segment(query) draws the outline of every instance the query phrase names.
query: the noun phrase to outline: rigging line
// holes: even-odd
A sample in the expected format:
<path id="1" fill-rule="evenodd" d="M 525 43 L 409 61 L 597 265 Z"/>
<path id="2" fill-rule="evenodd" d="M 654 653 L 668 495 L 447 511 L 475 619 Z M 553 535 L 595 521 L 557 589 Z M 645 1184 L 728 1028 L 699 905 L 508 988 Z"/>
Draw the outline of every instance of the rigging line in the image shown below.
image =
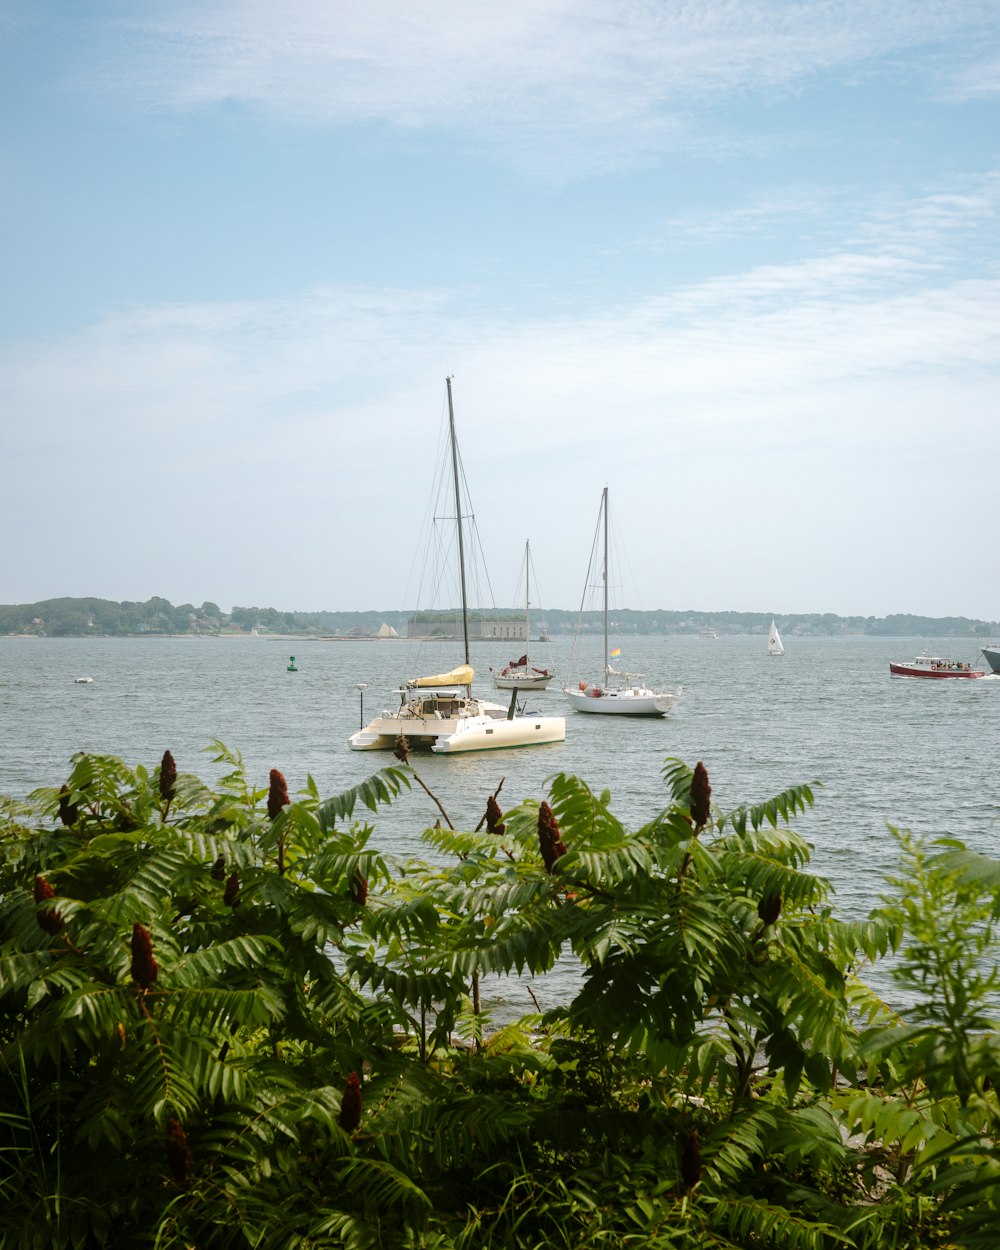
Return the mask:
<path id="1" fill-rule="evenodd" d="M 585 582 L 578 615 L 578 625 L 582 623 L 582 616 L 585 610 L 592 610 L 587 606 L 591 602 L 588 596 L 601 589 L 601 584 L 592 581 L 598 561 L 598 553 L 601 548 L 601 533 L 604 502 L 602 494 L 602 502 L 599 508 L 594 533 Z"/>

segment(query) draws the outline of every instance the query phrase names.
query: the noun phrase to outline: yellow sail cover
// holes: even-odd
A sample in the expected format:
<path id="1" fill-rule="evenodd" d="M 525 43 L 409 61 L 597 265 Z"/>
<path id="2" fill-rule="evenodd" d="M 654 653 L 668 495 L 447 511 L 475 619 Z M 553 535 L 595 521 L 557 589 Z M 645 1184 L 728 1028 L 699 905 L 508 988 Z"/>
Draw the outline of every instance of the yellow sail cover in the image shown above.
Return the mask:
<path id="1" fill-rule="evenodd" d="M 461 684 L 467 686 L 471 685 L 474 675 L 474 671 L 470 665 L 462 665 L 447 673 L 411 679 L 407 684 L 413 687 L 421 688 Z"/>

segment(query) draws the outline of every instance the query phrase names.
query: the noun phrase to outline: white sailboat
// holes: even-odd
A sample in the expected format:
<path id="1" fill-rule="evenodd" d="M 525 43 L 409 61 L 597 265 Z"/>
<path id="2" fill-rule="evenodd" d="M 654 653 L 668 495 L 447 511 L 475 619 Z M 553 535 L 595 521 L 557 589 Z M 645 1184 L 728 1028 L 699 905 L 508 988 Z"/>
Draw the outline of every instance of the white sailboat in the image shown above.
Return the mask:
<path id="1" fill-rule="evenodd" d="M 784 654 L 784 649 L 776 623 L 774 619 L 772 619 L 768 636 L 767 645 L 768 654 L 772 656 L 780 656 Z"/>
<path id="2" fill-rule="evenodd" d="M 400 735 L 404 736 L 410 748 L 450 754 L 553 743 L 565 740 L 565 717 L 516 712 L 516 691 L 507 707 L 474 697 L 472 689 L 474 674 L 470 661 L 469 634 L 461 491 L 451 383 L 450 376 L 447 381 L 451 468 L 453 480 L 464 651 L 464 662 L 449 672 L 411 679 L 399 690 L 400 706 L 384 710 L 347 740 L 352 750 L 393 750 Z"/>
<path id="3" fill-rule="evenodd" d="M 546 689 L 555 674 L 553 669 L 540 667 L 531 663 L 528 653 L 530 643 L 530 543 L 526 542 L 524 563 L 525 569 L 525 653 L 518 659 L 510 662 L 498 670 L 491 669 L 495 687 L 499 689 L 537 691 Z"/>
<path id="4" fill-rule="evenodd" d="M 603 533 L 603 555 L 597 556 L 598 544 L 595 540 L 584 593 L 584 602 L 596 567 L 598 567 L 602 594 L 603 634 L 603 675 L 600 682 L 580 680 L 576 686 L 567 685 L 563 689 L 575 710 L 584 713 L 641 716 L 664 716 L 677 704 L 679 692 L 652 689 L 644 684 L 643 675 L 615 670 L 610 661 L 618 652 L 609 650 L 608 616 L 609 608 L 609 571 L 608 560 L 609 538 L 608 487 L 602 493 L 598 524 Z M 573 651 L 575 661 L 581 631 L 578 625 Z M 581 602 L 581 619 L 585 607 Z"/>

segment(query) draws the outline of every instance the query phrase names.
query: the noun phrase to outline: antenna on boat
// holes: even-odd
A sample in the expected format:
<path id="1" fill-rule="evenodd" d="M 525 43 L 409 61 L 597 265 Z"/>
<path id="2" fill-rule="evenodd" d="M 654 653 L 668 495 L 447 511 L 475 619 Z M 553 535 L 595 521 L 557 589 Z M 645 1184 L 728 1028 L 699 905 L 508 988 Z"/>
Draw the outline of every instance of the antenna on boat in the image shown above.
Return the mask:
<path id="1" fill-rule="evenodd" d="M 461 500 L 457 445 L 452 394 L 452 376 L 448 375 L 446 379 L 449 415 L 449 426 L 456 512 L 463 633 L 464 653 L 464 662 L 467 667 L 470 663 L 470 654 L 468 624 L 468 613 Z"/>

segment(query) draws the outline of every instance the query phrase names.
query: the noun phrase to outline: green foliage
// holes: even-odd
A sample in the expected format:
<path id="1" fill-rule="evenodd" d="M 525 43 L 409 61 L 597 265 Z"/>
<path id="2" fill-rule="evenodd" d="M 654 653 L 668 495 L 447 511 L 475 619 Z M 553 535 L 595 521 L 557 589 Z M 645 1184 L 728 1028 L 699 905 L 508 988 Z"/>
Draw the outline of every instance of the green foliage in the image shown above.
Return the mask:
<path id="1" fill-rule="evenodd" d="M 904 937 L 891 974 L 912 1002 L 908 1021 L 894 1021 L 865 1031 L 860 1053 L 885 1084 L 881 1093 L 861 1092 L 846 1101 L 854 1128 L 879 1142 L 894 1155 L 897 1180 L 908 1182 L 900 1201 L 909 1205 L 915 1196 L 929 1203 L 950 1224 L 952 1244 L 983 1249 L 1000 1244 L 1000 1115 L 995 1088 L 1000 1062 L 1000 975 L 997 970 L 996 941 L 1000 902 L 1000 864 L 970 852 L 954 839 L 943 838 L 929 845 L 893 828 L 901 853 L 901 871 L 889 881 L 896 891 L 885 899 L 880 916 Z"/>
<path id="2" fill-rule="evenodd" d="M 378 852 L 372 817 L 419 781 L 410 767 L 384 769 L 346 792 L 322 800 L 312 779 L 295 801 L 277 805 L 226 746 L 210 747 L 227 772 L 215 790 L 166 766 L 130 769 L 113 756 L 76 756 L 65 784 L 0 808 L 0 1243 L 5 1247 L 382 1247 L 403 1250 L 496 1247 L 896 1247 L 995 1246 L 998 1229 L 995 928 L 1000 911 L 1000 866 L 949 840 L 929 848 L 900 833 L 901 871 L 883 908 L 861 924 L 837 919 L 829 885 L 809 871 L 809 847 L 788 825 L 814 802 L 813 787 L 799 784 L 756 806 L 710 810 L 705 773 L 673 759 L 664 764 L 665 806 L 632 830 L 615 815 L 612 797 L 565 773 L 499 820 L 424 831 L 429 858 L 394 864 Z M 494 1025 L 482 1004 L 484 988 L 511 976 L 544 977 L 557 964 L 578 967 L 576 988 L 557 1009 Z M 886 954 L 911 1007 L 903 1022 L 872 994 L 861 973 Z"/>

